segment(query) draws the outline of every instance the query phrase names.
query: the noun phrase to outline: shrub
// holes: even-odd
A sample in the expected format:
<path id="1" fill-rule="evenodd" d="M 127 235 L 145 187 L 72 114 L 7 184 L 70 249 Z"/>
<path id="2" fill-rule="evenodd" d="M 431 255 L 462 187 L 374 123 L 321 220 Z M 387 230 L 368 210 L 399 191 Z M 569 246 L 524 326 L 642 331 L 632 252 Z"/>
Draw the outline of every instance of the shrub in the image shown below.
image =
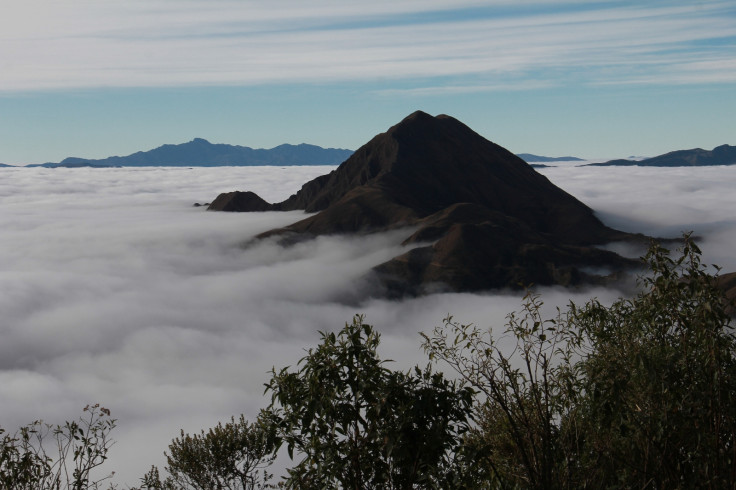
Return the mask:
<path id="1" fill-rule="evenodd" d="M 62 425 L 54 426 L 39 420 L 19 429 L 15 434 L 10 435 L 0 428 L 1 443 L 0 454 L 0 488 L 16 490 L 53 490 L 66 489 L 70 490 L 99 489 L 114 473 L 109 474 L 96 478 L 92 473 L 107 460 L 107 453 L 114 442 L 110 437 L 110 433 L 115 426 L 115 420 L 110 418 L 110 411 L 98 404 L 83 408 L 84 414 L 76 421 L 69 421 Z"/>
<path id="2" fill-rule="evenodd" d="M 232 418 L 227 424 L 218 423 L 215 427 L 192 436 L 182 431 L 180 437 L 173 440 L 166 455 L 168 477 L 161 481 L 158 468 L 154 466 L 142 479 L 142 488 L 160 490 L 188 489 L 207 490 L 213 489 L 252 490 L 263 488 L 273 488 L 268 483 L 272 476 L 267 470 L 274 460 L 273 442 L 266 426 L 259 420 L 251 424 L 241 415 L 239 419 Z"/>
<path id="3" fill-rule="evenodd" d="M 266 389 L 272 396 L 270 419 L 292 459 L 296 451 L 302 458 L 291 470 L 285 483 L 288 488 L 447 488 L 450 481 L 458 478 L 452 459 L 466 425 L 471 405 L 471 391 L 445 379 L 442 374 L 417 368 L 407 373 L 388 370 L 378 355 L 379 335 L 358 316 L 338 334 L 322 333 L 322 343 L 300 360 L 298 372 L 291 372 L 286 368 L 274 373 Z"/>
<path id="4" fill-rule="evenodd" d="M 620 299 L 608 308 L 594 299 L 581 307 L 571 304 L 568 310 L 549 320 L 541 318 L 539 296 L 528 294 L 522 313 L 509 315 L 504 335 L 512 339 L 515 349 L 502 349 L 492 331 L 458 323 L 451 318 L 424 339 L 424 347 L 431 359 L 445 361 L 477 394 L 474 415 L 477 425 L 466 437 L 463 450 L 489 486 L 532 488 L 733 488 L 736 484 L 736 344 L 723 295 L 700 261 L 700 251 L 687 235 L 679 257 L 674 260 L 663 247 L 653 244 L 645 258 L 651 273 L 641 279 L 642 292 L 632 299 Z"/>

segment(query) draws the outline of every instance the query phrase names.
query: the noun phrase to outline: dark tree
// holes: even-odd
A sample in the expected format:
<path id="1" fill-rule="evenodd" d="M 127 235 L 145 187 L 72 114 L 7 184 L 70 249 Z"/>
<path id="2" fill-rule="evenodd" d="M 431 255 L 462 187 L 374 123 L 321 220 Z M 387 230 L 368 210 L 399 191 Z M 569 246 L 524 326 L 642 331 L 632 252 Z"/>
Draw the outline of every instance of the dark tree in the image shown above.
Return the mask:
<path id="1" fill-rule="evenodd" d="M 219 423 L 213 428 L 194 435 L 185 434 L 182 430 L 180 437 L 173 440 L 166 455 L 167 461 L 166 471 L 171 475 L 162 480 L 158 468 L 154 466 L 142 479 L 142 489 L 161 490 L 194 489 L 199 490 L 253 490 L 273 487 L 268 483 L 272 476 L 267 470 L 275 458 L 273 440 L 268 429 L 260 419 L 253 423 L 247 422 L 242 414 L 239 419 L 232 418 L 227 424 Z"/>
<path id="2" fill-rule="evenodd" d="M 446 488 L 450 480 L 458 477 L 453 458 L 466 428 L 471 407 L 472 391 L 444 378 L 442 374 L 417 368 L 407 373 L 391 371 L 378 356 L 379 335 L 358 316 L 339 333 L 322 333 L 322 343 L 301 359 L 297 372 L 291 372 L 286 368 L 274 373 L 266 389 L 272 394 L 271 421 L 292 458 L 300 457 L 298 464 L 289 471 L 286 486 L 290 488 L 343 488 L 347 489 L 392 488 Z"/>

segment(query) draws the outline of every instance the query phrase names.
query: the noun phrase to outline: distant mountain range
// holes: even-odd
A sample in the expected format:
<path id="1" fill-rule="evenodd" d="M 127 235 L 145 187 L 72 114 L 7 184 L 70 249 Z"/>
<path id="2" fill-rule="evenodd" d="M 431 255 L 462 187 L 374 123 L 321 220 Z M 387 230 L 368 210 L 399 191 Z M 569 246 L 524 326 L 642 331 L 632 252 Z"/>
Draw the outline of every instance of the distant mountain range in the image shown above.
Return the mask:
<path id="1" fill-rule="evenodd" d="M 60 162 L 28 165 L 38 167 L 132 167 L 165 166 L 184 167 L 193 166 L 261 166 L 266 165 L 279 166 L 302 165 L 337 165 L 347 159 L 354 151 L 345 149 L 325 148 L 307 144 L 292 145 L 285 144 L 269 149 L 254 149 L 249 147 L 223 144 L 213 144 L 204 139 L 196 138 L 189 142 L 181 144 L 167 144 L 149 151 L 137 152 L 127 156 L 114 156 L 102 159 L 89 159 L 73 157 L 67 158 Z"/>
<path id="2" fill-rule="evenodd" d="M 291 145 L 283 144 L 271 149 L 254 149 L 249 147 L 225 144 L 214 144 L 202 138 L 196 138 L 186 143 L 178 144 L 167 144 L 151 150 L 137 152 L 127 156 L 114 156 L 102 159 L 91 159 L 75 157 L 69 157 L 57 163 L 53 162 L 27 165 L 28 167 L 67 168 L 89 167 L 94 168 L 122 167 L 171 166 L 280 166 L 303 165 L 338 165 L 354 154 L 352 150 L 345 149 L 325 148 L 308 144 Z M 528 162 L 583 161 L 575 157 L 548 157 L 524 153 L 517 156 Z"/>
<path id="3" fill-rule="evenodd" d="M 67 168 L 88 167 L 96 168 L 166 166 L 179 167 L 202 166 L 281 166 L 304 165 L 338 165 L 354 154 L 353 149 L 325 148 L 308 144 L 283 144 L 270 149 L 254 149 L 249 147 L 225 144 L 214 144 L 202 138 L 196 138 L 186 143 L 178 144 L 166 144 L 148 151 L 141 151 L 125 156 L 113 156 L 102 159 L 91 159 L 75 157 L 69 157 L 57 163 L 53 162 L 25 165 L 29 167 Z M 695 149 L 675 151 L 651 158 L 639 158 L 633 157 L 589 164 L 593 166 L 657 166 L 664 167 L 718 165 L 729 165 L 736 164 L 736 146 L 722 145 L 711 150 Z M 525 153 L 520 153 L 515 155 L 536 168 L 545 167 L 544 163 L 567 161 L 585 161 L 573 156 L 551 157 Z M 16 166 L 0 163 L 0 167 L 12 167 Z"/>
<path id="4" fill-rule="evenodd" d="M 639 160 L 633 160 L 621 159 L 598 163 L 587 164 L 593 166 L 640 166 L 663 167 L 702 166 L 731 165 L 736 164 L 736 146 L 731 146 L 726 144 L 717 147 L 709 151 L 698 148 L 694 149 L 673 151 L 665 154 L 650 158 Z"/>
<path id="5" fill-rule="evenodd" d="M 524 153 L 520 153 L 515 155 L 528 163 L 544 163 L 566 161 L 585 161 L 579 158 L 570 156 L 558 157 L 553 157 L 541 156 L 532 154 Z"/>

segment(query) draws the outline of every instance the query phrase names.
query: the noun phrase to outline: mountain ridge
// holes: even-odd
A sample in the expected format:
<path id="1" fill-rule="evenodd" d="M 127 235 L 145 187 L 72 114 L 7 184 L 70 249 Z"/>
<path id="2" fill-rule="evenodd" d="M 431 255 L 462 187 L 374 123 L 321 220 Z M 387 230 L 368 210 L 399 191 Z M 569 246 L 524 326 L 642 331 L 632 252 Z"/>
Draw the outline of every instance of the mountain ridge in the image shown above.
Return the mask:
<path id="1" fill-rule="evenodd" d="M 189 142 L 178 144 L 165 144 L 151 150 L 136 152 L 126 156 L 113 156 L 101 159 L 88 159 L 76 157 L 68 157 L 58 163 L 31 164 L 27 166 L 32 167 L 109 167 L 130 166 L 134 167 L 155 166 L 250 166 L 271 165 L 275 166 L 306 165 L 337 165 L 353 154 L 351 150 L 335 148 L 324 148 L 314 145 L 303 143 L 297 145 L 283 144 L 270 149 L 255 149 L 245 146 L 222 144 L 214 144 L 202 138 L 195 138 Z"/>
<path id="2" fill-rule="evenodd" d="M 518 153 L 515 155 L 522 159 L 528 163 L 549 163 L 553 162 L 574 161 L 584 161 L 584 159 L 579 158 L 571 156 L 555 157 L 551 157 L 532 154 L 526 153 Z"/>
<path id="3" fill-rule="evenodd" d="M 663 167 L 701 166 L 736 165 L 736 146 L 732 146 L 725 144 L 716 147 L 712 150 L 704 150 L 700 148 L 696 148 L 687 150 L 677 150 L 653 157 L 639 160 L 619 159 L 596 163 L 587 164 L 583 166 L 640 166 Z"/>
<path id="4" fill-rule="evenodd" d="M 40 164 L 29 164 L 25 167 L 70 168 L 93 167 L 91 168 L 157 166 L 249 166 L 338 165 L 348 158 L 354 151 L 341 148 L 326 148 L 305 143 L 295 144 L 284 144 L 268 149 L 218 143 L 212 143 L 202 138 L 194 138 L 188 142 L 177 144 L 165 144 L 150 150 L 140 151 L 124 156 L 112 156 L 96 159 L 77 157 L 68 157 L 59 162 L 48 162 Z M 543 163 L 565 161 L 584 161 L 579 158 L 570 156 L 560 157 L 550 157 L 524 153 L 516 155 L 530 163 Z M 0 164 L 2 167 L 16 165 Z"/>

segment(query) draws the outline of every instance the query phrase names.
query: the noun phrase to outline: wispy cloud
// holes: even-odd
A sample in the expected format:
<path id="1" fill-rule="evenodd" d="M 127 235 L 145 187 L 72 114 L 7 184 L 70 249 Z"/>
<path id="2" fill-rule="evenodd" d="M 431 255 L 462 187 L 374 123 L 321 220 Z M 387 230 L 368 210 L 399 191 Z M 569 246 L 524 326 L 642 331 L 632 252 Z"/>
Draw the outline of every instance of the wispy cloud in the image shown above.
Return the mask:
<path id="1" fill-rule="evenodd" d="M 728 2 L 684 3 L 658 3 L 653 6 L 613 6 L 609 3 L 574 2 L 563 4 L 549 2 L 495 2 L 465 1 L 393 2 L 383 1 L 360 4 L 323 0 L 307 4 L 293 1 L 271 2 L 194 1 L 66 2 L 35 0 L 13 3 L 0 20 L 1 67 L 0 91 L 11 91 L 110 86 L 169 86 L 362 81 L 418 79 L 417 87 L 437 85 L 430 80 L 436 77 L 484 77 L 489 87 L 543 78 L 554 83 L 703 83 L 729 81 L 735 76 L 733 43 L 736 39 L 736 12 Z M 704 51 L 712 64 L 702 66 L 696 78 L 682 59 Z"/>
<path id="2" fill-rule="evenodd" d="M 510 83 L 454 85 L 453 84 L 407 88 L 400 88 L 377 90 L 375 93 L 379 95 L 392 97 L 397 96 L 422 97 L 440 95 L 450 95 L 480 93 L 505 91 L 520 91 L 547 88 L 554 86 L 553 82 L 534 80 L 530 80 L 524 82 Z"/>

